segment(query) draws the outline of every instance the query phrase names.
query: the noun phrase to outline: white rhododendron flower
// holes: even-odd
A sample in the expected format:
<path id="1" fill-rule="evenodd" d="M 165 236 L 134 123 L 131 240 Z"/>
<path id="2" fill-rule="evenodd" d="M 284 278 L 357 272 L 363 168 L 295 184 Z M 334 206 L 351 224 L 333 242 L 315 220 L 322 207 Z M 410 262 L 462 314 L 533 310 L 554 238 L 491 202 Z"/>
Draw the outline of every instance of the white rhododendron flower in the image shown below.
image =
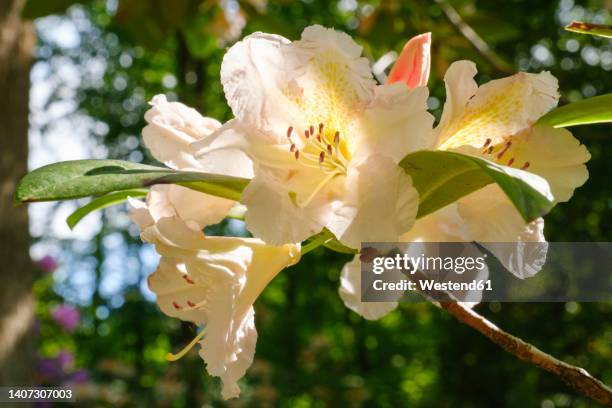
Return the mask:
<path id="1" fill-rule="evenodd" d="M 426 110 L 427 89 L 423 87 L 412 90 L 400 83 L 377 86 L 372 77 L 368 61 L 361 56 L 362 49 L 347 34 L 315 25 L 305 28 L 300 41 L 291 42 L 283 37 L 262 33 L 252 34 L 229 49 L 222 62 L 221 79 L 227 100 L 235 116 L 211 137 L 195 143 L 202 160 L 227 148 L 240 148 L 253 160 L 255 176 L 243 193 L 242 202 L 247 206 L 246 221 L 248 230 L 267 242 L 277 244 L 303 241 L 326 227 L 345 245 L 356 249 L 362 241 L 393 241 L 412 226 L 417 212 L 418 196 L 409 177 L 397 164 L 407 153 L 432 146 L 432 117 Z"/>
<path id="2" fill-rule="evenodd" d="M 221 221 L 235 203 L 229 200 L 212 196 L 177 185 L 158 185 L 151 188 L 146 203 L 130 199 L 132 206 L 129 217 L 141 227 L 143 240 L 154 244 L 162 257 L 157 271 L 149 277 L 149 288 L 157 294 L 157 301 L 162 311 L 170 316 L 205 326 L 190 346 L 173 358 L 184 355 L 198 340 L 202 347 L 200 353 L 210 374 L 221 378 L 223 384 L 222 397 L 227 398 L 237 397 L 240 391 L 237 382 L 252 363 L 257 337 L 252 306 L 258 295 L 279 272 L 299 259 L 299 245 L 271 246 L 256 238 L 208 237 L 201 232 L 204 227 Z M 191 143 L 205 138 L 221 126 L 216 120 L 202 117 L 195 110 L 175 102 L 168 102 L 164 96 L 157 96 L 150 102 L 153 106 L 145 115 L 148 125 L 143 129 L 144 140 L 154 157 L 175 169 L 207 172 L 245 177 L 252 176 L 252 163 L 242 152 L 237 150 L 225 150 L 212 156 L 203 164 L 194 157 Z"/>
<path id="3" fill-rule="evenodd" d="M 206 172 L 241 177 L 252 177 L 252 162 L 239 150 L 227 150 L 217 153 L 217 157 L 211 157 L 211 160 L 203 164 L 195 157 L 192 145 L 195 141 L 204 139 L 222 126 L 217 120 L 201 116 L 196 110 L 178 102 L 168 102 L 164 95 L 157 95 L 151 101 L 152 108 L 145 113 L 145 118 L 148 124 L 143 130 L 144 145 L 149 149 L 154 158 L 174 169 Z M 159 197 L 153 200 L 155 207 L 151 211 L 161 213 L 175 213 L 188 223 L 193 229 L 201 229 L 205 226 L 220 222 L 234 205 L 234 201 L 205 194 L 177 185 L 160 185 L 152 188 L 151 195 Z"/>
<path id="4" fill-rule="evenodd" d="M 180 358 L 198 341 L 201 346 L 200 355 L 206 363 L 207 370 L 211 375 L 220 377 L 223 383 L 222 396 L 226 399 L 238 396 L 240 391 L 237 383 L 252 363 L 255 351 L 257 332 L 255 327 L 253 303 L 271 280 L 284 268 L 297 262 L 300 255 L 299 245 L 271 246 L 256 238 L 208 237 L 195 226 L 185 221 L 169 202 L 168 192 L 155 190 L 150 193 L 146 203 L 131 199 L 133 208 L 129 215 L 140 226 L 142 240 L 154 244 L 161 258 L 157 271 L 149 277 L 149 287 L 157 296 L 157 301 L 164 314 L 203 326 L 202 330 L 190 345 L 171 360 Z"/>
<path id="5" fill-rule="evenodd" d="M 547 182 L 551 197 L 557 202 L 568 201 L 574 190 L 589 178 L 585 163 L 591 157 L 587 150 L 568 130 L 533 124 L 558 103 L 558 82 L 548 71 L 538 74 L 521 73 L 490 82 L 479 87 L 474 80 L 476 68 L 472 62 L 460 61 L 452 64 L 445 75 L 447 97 L 441 121 L 434 131 L 434 149 L 452 150 L 481 157 L 499 164 L 531 173 Z M 400 237 L 400 242 L 479 242 L 494 254 L 507 269 L 520 278 L 531 277 L 540 270 L 546 260 L 547 246 L 543 232 L 544 222 L 541 217 L 527 224 L 503 191 L 494 183 L 460 199 L 455 203 L 417 220 L 412 229 Z M 358 257 L 343 270 L 340 293 L 347 306 L 367 318 L 372 318 L 371 305 L 367 302 L 362 302 L 359 291 L 351 292 L 346 289 L 360 284 L 360 274 L 351 273 L 351 268 L 360 271 Z M 408 60 L 401 63 L 402 70 L 398 68 L 401 56 L 388 80 L 404 81 L 426 71 L 418 64 L 429 66 L 429 61 L 424 62 L 416 50 L 427 41 L 423 37 L 421 42 L 412 39 L 402 52 Z M 381 305 L 374 309 L 381 312 L 376 317 L 384 316 L 385 307 Z M 409 61 L 408 55 L 418 56 Z M 412 42 L 412 51 L 408 46 Z"/>
<path id="6" fill-rule="evenodd" d="M 479 87 L 473 79 L 476 73 L 475 63 L 467 61 L 459 61 L 452 64 L 445 75 L 447 98 L 440 123 L 434 131 L 437 149 L 453 150 L 478 156 L 510 168 L 519 169 L 541 177 L 547 182 L 554 202 L 565 202 L 572 196 L 574 189 L 584 184 L 589 176 L 585 164 L 590 158 L 589 152 L 568 130 L 533 124 L 544 114 L 558 104 L 558 80 L 548 72 L 536 74 L 522 73 L 489 82 Z M 546 242 L 543 234 L 544 222 L 541 217 L 527 224 L 499 186 L 492 184 L 462 198 L 456 203 L 458 215 L 465 225 L 469 240 L 480 242 L 492 252 L 504 266 L 520 278 L 532 276 L 539 271 L 545 260 L 546 245 L 524 245 L 524 243 Z M 516 246 L 488 244 L 495 243 L 517 242 Z"/>

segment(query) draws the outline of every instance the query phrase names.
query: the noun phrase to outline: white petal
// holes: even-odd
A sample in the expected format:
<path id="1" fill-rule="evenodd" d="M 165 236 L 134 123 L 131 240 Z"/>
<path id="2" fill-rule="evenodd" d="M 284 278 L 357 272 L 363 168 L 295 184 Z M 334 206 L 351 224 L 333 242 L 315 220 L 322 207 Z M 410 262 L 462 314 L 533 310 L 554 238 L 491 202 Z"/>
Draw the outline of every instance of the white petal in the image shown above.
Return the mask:
<path id="1" fill-rule="evenodd" d="M 253 178 L 253 164 L 251 159 L 247 155 L 246 151 L 249 145 L 248 137 L 245 133 L 244 127 L 240 125 L 239 121 L 233 119 L 225 123 L 225 124 L 210 135 L 192 143 L 192 148 L 196 153 L 199 164 L 199 171 L 210 173 L 227 175 L 236 177 L 249 178 Z"/>
<path id="2" fill-rule="evenodd" d="M 555 106 L 558 100 L 558 80 L 548 72 L 543 72 L 538 74 L 519 73 L 509 77 L 491 81 L 479 87 L 475 94 L 466 104 L 462 113 L 455 117 L 441 128 L 438 143 L 441 143 L 440 148 L 449 149 L 465 145 L 469 145 L 478 148 L 482 147 L 486 139 L 491 139 L 491 143 L 495 145 L 503 142 L 507 138 L 529 127 L 534 123 L 545 113 Z M 450 88 L 460 86 L 454 83 Z"/>
<path id="3" fill-rule="evenodd" d="M 288 44 L 288 40 L 280 36 L 273 35 L 257 32 L 246 37 L 241 41 L 232 46 L 225 55 L 221 67 L 221 80 L 227 101 L 233 112 L 235 117 L 246 124 L 262 131 L 278 132 L 282 134 L 290 125 L 286 98 L 283 93 L 283 89 L 287 81 L 285 60 L 281 50 L 282 46 Z"/>
<path id="4" fill-rule="evenodd" d="M 409 230 L 415 222 L 418 206 L 418 193 L 412 185 L 410 178 L 391 158 L 375 155 L 368 158 L 359 165 L 349 168 L 345 183 L 345 194 L 328 225 L 329 230 L 344 244 L 352 248 L 359 248 L 361 242 L 373 242 L 396 241 L 400 235 Z"/>
<path id="5" fill-rule="evenodd" d="M 509 271 L 521 278 L 531 276 L 541 269 L 546 255 L 546 245 L 525 245 L 521 242 L 545 242 L 543 234 L 543 220 L 537 220 L 527 225 L 516 209 L 503 192 L 497 185 L 491 185 L 468 195 L 458 201 L 459 213 L 465 221 L 473 240 L 482 243 L 517 243 L 516 247 L 506 244 L 490 247 L 495 249 L 494 253 Z"/>
<path id="6" fill-rule="evenodd" d="M 362 56 L 362 47 L 355 43 L 353 39 L 345 33 L 318 25 L 314 25 L 305 28 L 299 41 L 294 42 L 284 50 L 290 72 L 298 72 L 293 77 L 303 89 L 310 93 L 313 87 L 325 88 L 330 91 L 328 98 L 347 97 L 354 94 L 357 100 L 366 101 L 371 99 L 375 83 L 372 76 L 369 61 Z M 303 74 L 298 73 L 302 70 Z"/>
<path id="7" fill-rule="evenodd" d="M 340 280 L 339 295 L 347 307 L 365 318 L 369 320 L 376 320 L 386 315 L 397 307 L 398 302 L 361 302 L 361 263 L 358 254 L 353 260 L 349 262 L 343 267 Z"/>
<path id="8" fill-rule="evenodd" d="M 473 79 L 477 72 L 475 63 L 465 60 L 453 62 L 447 70 L 444 77 L 446 92 L 446 98 L 440 122 L 434 132 L 438 140 L 438 144 L 442 143 L 449 136 L 448 129 L 453 123 L 459 121 L 464 112 L 468 102 L 474 95 L 478 88 L 477 82 Z"/>
<path id="9" fill-rule="evenodd" d="M 133 203 L 139 207 L 130 210 L 131 218 L 143 230 L 152 223 L 167 217 L 179 216 L 182 220 L 196 230 L 200 230 L 209 225 L 213 225 L 223 220 L 231 208 L 235 205 L 234 201 L 209 195 L 178 185 L 156 185 L 150 189 L 145 205 Z"/>
<path id="10" fill-rule="evenodd" d="M 169 315 L 205 324 L 204 337 L 200 342 L 202 346 L 200 353 L 210 374 L 222 378 L 224 398 L 236 397 L 239 393 L 237 382 L 252 363 L 257 335 L 254 324 L 254 311 L 252 305 L 266 286 L 283 268 L 296 262 L 299 258 L 299 247 L 295 245 L 275 247 L 264 244 L 261 240 L 249 238 L 215 237 L 205 237 L 203 233 L 190 229 L 177 217 L 161 219 L 143 233 L 162 256 L 161 266 L 149 280 L 151 288 L 157 294 L 160 308 Z"/>
<path id="11" fill-rule="evenodd" d="M 247 206 L 247 212 L 245 218 L 247 229 L 256 236 L 271 244 L 281 244 L 295 242 L 300 242 L 321 231 L 329 219 L 332 209 L 332 203 L 326 190 L 318 192 L 307 205 L 301 206 L 290 197 L 291 187 L 282 184 L 265 170 L 262 168 L 243 192 L 241 202 Z M 313 187 L 304 189 L 304 191 L 313 190 Z M 300 194 L 300 202 L 303 196 Z"/>
<path id="12" fill-rule="evenodd" d="M 543 234 L 544 222 L 543 218 L 538 218 L 526 226 L 517 238 L 515 238 L 516 245 L 511 245 L 507 243 L 489 243 L 483 242 L 482 245 L 494 254 L 497 259 L 510 271 L 519 278 L 523 279 L 533 276 L 542 269 L 545 263 L 548 249 L 548 245 Z"/>
<path id="13" fill-rule="evenodd" d="M 214 119 L 203 117 L 195 110 L 177 102 L 167 102 L 165 95 L 156 95 L 151 102 L 152 107 L 145 114 L 145 118 L 148 124 L 143 130 L 143 139 L 145 144 L 155 158 L 170 167 L 175 169 L 198 168 L 198 161 L 193 157 L 194 152 L 190 147 L 191 143 L 208 135 L 222 125 Z"/>
<path id="14" fill-rule="evenodd" d="M 432 129 L 434 119 L 432 115 L 427 112 L 427 104 L 428 90 L 424 87 L 420 87 L 413 90 L 408 89 L 402 82 L 391 85 L 376 86 L 374 97 L 364 112 L 358 150 L 353 156 L 353 160 L 376 153 L 393 158 L 397 162 L 401 161 L 406 154 L 419 150 L 432 149 L 434 144 Z"/>
<path id="15" fill-rule="evenodd" d="M 417 219 L 413 227 L 406 233 L 401 236 L 399 242 L 463 242 L 472 241 L 464 221 L 459 214 L 457 210 L 457 204 L 453 203 L 424 217 Z"/>
<path id="16" fill-rule="evenodd" d="M 548 182 L 556 202 L 568 201 L 572 196 L 574 189 L 584 184 L 588 178 L 588 172 L 584 164 L 591 158 L 587 149 L 566 129 L 556 129 L 551 127 L 538 125 L 521 133 L 513 138 L 513 149 L 507 154 L 512 155 L 518 165 L 529 162 L 528 171 L 544 177 Z"/>

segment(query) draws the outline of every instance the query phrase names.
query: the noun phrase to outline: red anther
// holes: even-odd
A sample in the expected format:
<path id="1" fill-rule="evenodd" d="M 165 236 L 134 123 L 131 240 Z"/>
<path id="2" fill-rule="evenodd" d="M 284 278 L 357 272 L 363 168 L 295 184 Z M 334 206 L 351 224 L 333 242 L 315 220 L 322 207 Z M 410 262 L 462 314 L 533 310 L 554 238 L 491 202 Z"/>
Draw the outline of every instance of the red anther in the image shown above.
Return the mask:
<path id="1" fill-rule="evenodd" d="M 290 152 L 294 152 L 296 149 L 296 145 L 292 143 L 290 147 Z"/>
<path id="2" fill-rule="evenodd" d="M 330 156 L 331 154 L 332 156 L 332 147 L 329 143 L 327 146 L 327 150 Z"/>
<path id="3" fill-rule="evenodd" d="M 188 306 L 193 307 L 195 307 L 195 305 L 192 301 L 188 300 L 187 302 Z"/>
<path id="4" fill-rule="evenodd" d="M 180 310 L 181 308 L 177 303 L 176 301 L 173 301 L 172 304 L 173 305 L 175 309 Z"/>
<path id="5" fill-rule="evenodd" d="M 506 152 L 510 147 L 512 143 L 512 142 L 509 141 L 503 149 L 498 153 L 497 158 L 497 159 L 501 159 L 501 158 Z"/>
<path id="6" fill-rule="evenodd" d="M 312 125 L 311 124 L 309 128 L 310 134 L 314 134 L 314 126 Z"/>
<path id="7" fill-rule="evenodd" d="M 514 163 L 515 159 L 514 158 L 510 158 L 510 159 L 507 164 L 509 166 L 510 166 Z"/>
<path id="8" fill-rule="evenodd" d="M 489 138 L 487 138 L 483 146 L 483 149 L 487 147 L 488 147 L 492 140 Z"/>
<path id="9" fill-rule="evenodd" d="M 188 283 L 190 284 L 194 284 L 195 282 L 187 275 L 182 275 L 183 279 Z"/>
<path id="10" fill-rule="evenodd" d="M 340 138 L 340 132 L 338 131 L 336 131 L 334 137 L 334 144 L 337 145 L 339 144 Z"/>
<path id="11" fill-rule="evenodd" d="M 493 152 L 494 146 L 491 146 L 487 149 L 486 154 L 491 154 Z"/>
<path id="12" fill-rule="evenodd" d="M 322 163 L 325 159 L 325 152 L 323 151 L 321 151 L 319 157 L 319 163 Z"/>
<path id="13" fill-rule="evenodd" d="M 310 136 L 310 134 L 308 130 L 305 130 L 304 133 L 306 139 L 308 139 Z"/>
<path id="14" fill-rule="evenodd" d="M 289 126 L 289 128 L 287 130 L 287 138 L 290 138 L 293 130 L 293 126 Z"/>
<path id="15" fill-rule="evenodd" d="M 317 137 L 316 137 L 318 142 L 322 142 L 321 135 L 319 134 L 318 133 Z"/>
<path id="16" fill-rule="evenodd" d="M 300 159 L 299 158 L 299 151 L 300 150 L 296 149 L 294 155 L 296 160 Z"/>
<path id="17" fill-rule="evenodd" d="M 319 133 L 322 133 L 323 131 L 324 125 L 323 123 L 319 123 L 319 125 L 318 129 Z"/>
<path id="18" fill-rule="evenodd" d="M 527 169 L 530 165 L 530 163 L 529 162 L 525 162 L 521 168 L 521 170 L 523 170 Z"/>

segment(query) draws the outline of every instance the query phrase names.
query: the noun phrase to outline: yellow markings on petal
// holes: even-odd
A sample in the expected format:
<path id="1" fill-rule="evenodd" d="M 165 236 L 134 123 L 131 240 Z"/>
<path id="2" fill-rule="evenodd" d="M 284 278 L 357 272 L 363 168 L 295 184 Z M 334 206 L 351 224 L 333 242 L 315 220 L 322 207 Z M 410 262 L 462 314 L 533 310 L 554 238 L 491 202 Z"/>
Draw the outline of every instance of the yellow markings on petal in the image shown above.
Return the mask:
<path id="1" fill-rule="evenodd" d="M 347 74 L 348 68 L 344 59 L 334 51 L 326 51 L 315 55 L 309 62 L 303 75 L 296 79 L 298 86 L 302 90 L 296 90 L 295 83 L 290 83 L 284 91 L 286 97 L 292 102 L 294 115 L 301 122 L 294 125 L 299 133 L 309 130 L 310 126 L 314 126 L 314 133 L 311 137 L 317 139 L 318 135 L 324 151 L 328 145 L 333 146 L 333 153 L 349 161 L 357 133 L 356 124 L 361 105 L 357 85 L 351 83 Z M 318 156 L 320 152 L 318 147 L 312 148 L 306 147 L 306 152 Z M 319 123 L 324 125 L 319 133 Z M 335 134 L 339 133 L 340 137 L 336 138 Z"/>
<path id="2" fill-rule="evenodd" d="M 526 97 L 531 91 L 531 86 L 527 81 L 515 80 L 502 88 L 498 87 L 495 91 L 487 93 L 475 103 L 468 103 L 463 115 L 444 132 L 443 141 L 439 148 L 444 150 L 466 145 L 480 148 L 487 139 L 491 139 L 493 145 L 503 143 L 505 138 L 520 130 L 515 128 L 523 121 L 522 114 Z"/>

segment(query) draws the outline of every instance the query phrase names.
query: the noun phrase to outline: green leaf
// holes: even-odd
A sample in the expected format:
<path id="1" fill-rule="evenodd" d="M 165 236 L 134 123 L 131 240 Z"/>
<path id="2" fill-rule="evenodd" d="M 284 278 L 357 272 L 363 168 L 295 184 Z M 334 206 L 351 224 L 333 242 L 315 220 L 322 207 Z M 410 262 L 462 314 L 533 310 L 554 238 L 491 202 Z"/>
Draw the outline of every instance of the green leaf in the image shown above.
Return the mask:
<path id="1" fill-rule="evenodd" d="M 607 38 L 612 38 L 612 26 L 608 25 L 596 24 L 577 21 L 572 21 L 569 25 L 565 27 L 565 30 L 578 33 L 604 37 Z"/>
<path id="2" fill-rule="evenodd" d="M 175 171 L 170 169 L 116 160 L 76 160 L 56 163 L 42 167 L 29 173 L 21 180 L 16 189 L 15 198 L 15 203 L 44 201 L 65 200 L 100 195 L 120 190 L 137 189 L 157 184 L 178 184 L 201 192 L 238 201 L 242 191 L 248 183 L 248 179 L 204 173 Z"/>
<path id="3" fill-rule="evenodd" d="M 420 218 L 456 201 L 460 198 L 493 182 L 497 183 L 513 203 L 524 219 L 529 222 L 547 213 L 553 206 L 553 201 L 539 190 L 548 188 L 540 177 L 524 171 L 504 166 L 473 156 L 447 151 L 419 151 L 408 155 L 401 161 L 400 166 L 411 176 L 414 185 L 420 195 L 420 203 L 417 217 Z"/>
<path id="4" fill-rule="evenodd" d="M 558 128 L 579 125 L 612 122 L 612 93 L 577 101 L 555 109 L 549 112 L 540 118 L 537 123 Z"/>
<path id="5" fill-rule="evenodd" d="M 92 212 L 114 205 L 124 202 L 130 197 L 134 198 L 138 198 L 146 196 L 148 190 L 144 189 L 133 189 L 131 190 L 124 190 L 111 193 L 92 199 L 90 202 L 74 211 L 66 220 L 66 221 L 71 230 L 86 216 Z"/>

